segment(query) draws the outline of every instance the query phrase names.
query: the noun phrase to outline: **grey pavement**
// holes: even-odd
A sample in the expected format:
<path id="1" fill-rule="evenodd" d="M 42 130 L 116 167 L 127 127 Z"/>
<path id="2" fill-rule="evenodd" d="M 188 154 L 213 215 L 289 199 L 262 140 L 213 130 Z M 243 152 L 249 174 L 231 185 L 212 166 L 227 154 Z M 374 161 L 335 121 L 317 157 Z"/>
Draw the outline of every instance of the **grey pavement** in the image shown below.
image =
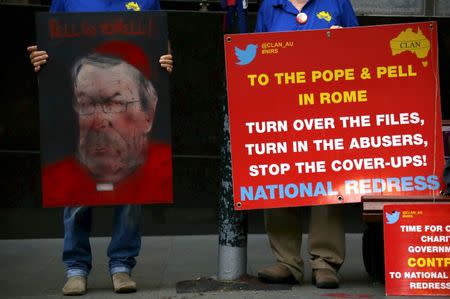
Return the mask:
<path id="1" fill-rule="evenodd" d="M 306 279 L 303 284 L 294 286 L 291 290 L 277 291 L 244 291 L 185 293 L 177 293 L 175 286 L 177 282 L 197 279 L 202 277 L 215 278 L 217 270 L 218 235 L 166 236 L 143 237 L 142 248 L 133 276 L 138 285 L 138 292 L 130 294 L 114 294 L 108 273 L 106 251 L 110 238 L 91 238 L 93 253 L 93 268 L 88 280 L 88 293 L 80 298 L 156 298 L 163 299 L 218 298 L 384 298 L 384 285 L 372 281 L 365 271 L 362 258 L 362 234 L 347 234 L 347 251 L 346 260 L 340 272 L 341 288 L 334 290 L 321 290 L 311 285 L 311 267 L 305 262 Z M 65 281 L 64 267 L 61 261 L 62 239 L 35 239 L 31 240 L 0 240 L 0 298 L 62 298 L 61 289 Z M 247 273 L 255 276 L 258 269 L 274 262 L 266 235 L 248 235 L 248 260 Z M 303 238 L 302 255 L 306 258 L 306 234 Z"/>

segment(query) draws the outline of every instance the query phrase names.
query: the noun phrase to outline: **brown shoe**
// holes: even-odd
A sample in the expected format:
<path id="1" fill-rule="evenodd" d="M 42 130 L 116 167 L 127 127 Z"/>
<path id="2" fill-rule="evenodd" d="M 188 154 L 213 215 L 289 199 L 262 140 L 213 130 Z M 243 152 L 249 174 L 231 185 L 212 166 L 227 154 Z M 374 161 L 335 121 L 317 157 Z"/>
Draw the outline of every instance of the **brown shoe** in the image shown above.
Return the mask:
<path id="1" fill-rule="evenodd" d="M 124 272 L 119 272 L 121 273 L 116 273 L 112 275 L 112 279 L 114 290 L 114 292 L 119 293 L 127 293 L 136 292 L 137 288 L 136 286 L 136 282 L 131 278 L 129 274 Z"/>
<path id="2" fill-rule="evenodd" d="M 63 295 L 68 296 L 84 295 L 86 292 L 87 286 L 87 282 L 86 277 L 82 276 L 71 276 L 73 277 L 69 277 L 62 290 Z"/>
<path id="3" fill-rule="evenodd" d="M 257 275 L 259 280 L 266 283 L 281 284 L 293 284 L 297 283 L 297 281 L 290 271 L 287 266 L 278 263 L 260 270 Z"/>
<path id="4" fill-rule="evenodd" d="M 337 273 L 329 269 L 315 269 L 314 271 L 313 269 L 312 279 L 312 283 L 316 285 L 318 288 L 329 289 L 339 288 L 339 280 L 337 276 Z"/>

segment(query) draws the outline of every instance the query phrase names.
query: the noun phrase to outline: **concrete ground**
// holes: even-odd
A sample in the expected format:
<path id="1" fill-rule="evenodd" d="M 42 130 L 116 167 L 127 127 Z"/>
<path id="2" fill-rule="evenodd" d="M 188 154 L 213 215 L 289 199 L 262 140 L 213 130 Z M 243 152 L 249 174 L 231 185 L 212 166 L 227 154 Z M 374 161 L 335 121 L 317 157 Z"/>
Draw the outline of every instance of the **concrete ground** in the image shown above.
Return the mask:
<path id="1" fill-rule="evenodd" d="M 106 249 L 110 238 L 92 238 L 91 243 L 93 250 L 93 268 L 88 281 L 88 293 L 81 298 L 157 298 L 161 299 L 218 298 L 383 298 L 385 292 L 383 284 L 373 283 L 365 271 L 362 258 L 362 234 L 347 234 L 347 253 L 346 260 L 340 272 L 341 280 L 341 288 L 334 290 L 322 290 L 311 285 L 311 270 L 309 264 L 305 262 L 306 278 L 305 284 L 293 286 L 291 290 L 277 291 L 244 291 L 185 293 L 176 293 L 176 283 L 181 281 L 215 277 L 217 270 L 218 235 L 170 236 L 144 237 L 140 256 L 133 275 L 138 285 L 138 292 L 130 294 L 117 294 L 113 293 L 107 266 Z M 61 289 L 65 281 L 64 267 L 61 261 L 62 239 L 35 239 L 33 240 L 0 240 L 0 298 L 62 298 Z M 248 274 L 256 275 L 258 269 L 274 262 L 267 239 L 265 235 L 248 235 Z M 302 255 L 306 257 L 306 246 L 302 247 Z M 306 236 L 304 236 L 304 245 L 306 245 Z"/>

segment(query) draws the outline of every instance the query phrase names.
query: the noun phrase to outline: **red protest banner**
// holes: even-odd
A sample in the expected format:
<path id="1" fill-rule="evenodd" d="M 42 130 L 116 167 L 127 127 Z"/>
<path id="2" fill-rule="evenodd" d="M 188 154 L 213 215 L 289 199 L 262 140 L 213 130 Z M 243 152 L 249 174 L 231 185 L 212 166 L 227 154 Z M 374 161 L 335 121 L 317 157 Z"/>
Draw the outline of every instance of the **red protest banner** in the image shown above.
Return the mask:
<path id="1" fill-rule="evenodd" d="M 386 295 L 443 295 L 450 296 L 450 204 L 421 204 L 385 205 L 383 209 L 385 261 Z"/>
<path id="2" fill-rule="evenodd" d="M 225 47 L 231 142 L 233 184 L 236 209 L 251 209 L 358 202 L 362 195 L 437 195 L 442 187 L 443 154 L 437 55 L 436 22 L 419 23 L 323 30 L 253 34 L 225 35 Z"/>

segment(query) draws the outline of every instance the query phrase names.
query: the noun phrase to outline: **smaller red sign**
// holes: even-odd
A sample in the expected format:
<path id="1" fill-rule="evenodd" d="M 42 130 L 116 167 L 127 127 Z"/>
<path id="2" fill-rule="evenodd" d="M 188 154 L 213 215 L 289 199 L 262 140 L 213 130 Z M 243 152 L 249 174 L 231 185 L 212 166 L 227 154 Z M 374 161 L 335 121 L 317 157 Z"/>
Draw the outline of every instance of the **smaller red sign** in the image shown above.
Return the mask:
<path id="1" fill-rule="evenodd" d="M 450 296 L 450 203 L 427 204 L 385 205 L 383 213 L 384 218 L 384 238 L 386 295 L 417 295 Z"/>

